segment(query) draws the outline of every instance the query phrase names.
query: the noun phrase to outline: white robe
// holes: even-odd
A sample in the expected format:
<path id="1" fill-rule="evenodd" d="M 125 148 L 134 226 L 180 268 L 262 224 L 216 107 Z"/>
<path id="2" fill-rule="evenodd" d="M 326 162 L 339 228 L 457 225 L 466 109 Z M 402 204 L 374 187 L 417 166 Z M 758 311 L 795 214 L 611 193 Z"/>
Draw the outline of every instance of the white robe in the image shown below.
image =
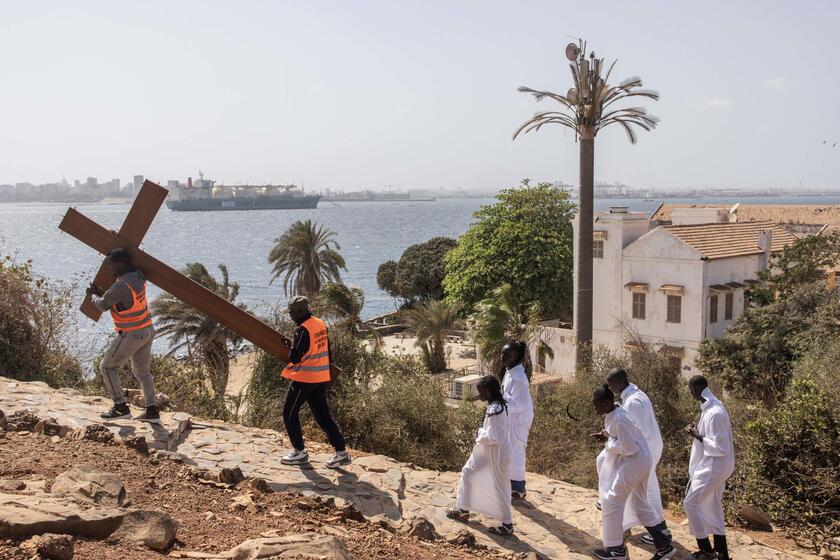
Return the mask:
<path id="1" fill-rule="evenodd" d="M 706 387 L 701 396 L 706 399 L 701 405 L 701 413 L 697 428 L 698 433 L 704 438 L 702 442 L 693 437 L 689 467 L 690 483 L 684 502 L 684 509 L 689 522 L 690 533 L 696 538 L 706 538 L 710 535 L 725 535 L 725 526 L 722 499 L 726 481 L 734 471 L 735 462 L 733 437 L 730 420 L 727 412 L 720 401 Z"/>
<path id="2" fill-rule="evenodd" d="M 513 481 L 524 481 L 526 469 L 526 449 L 529 432 L 534 416 L 533 403 L 530 392 L 529 382 L 522 364 L 518 364 L 505 372 L 502 384 L 503 395 L 507 403 L 510 419 L 512 458 L 509 477 Z"/>
<path id="3" fill-rule="evenodd" d="M 621 394 L 622 408 L 642 433 L 653 460 L 653 465 L 647 483 L 647 496 L 649 505 L 656 511 L 662 522 L 665 518 L 661 498 L 661 493 L 656 474 L 656 467 L 661 458 L 663 447 L 663 442 L 660 431 L 651 402 L 648 396 L 634 384 L 630 384 Z M 625 530 L 642 524 L 633 507 L 629 507 L 625 510 L 624 525 Z"/>
<path id="4" fill-rule="evenodd" d="M 641 524 L 647 527 L 655 526 L 662 521 L 655 510 L 649 505 L 647 497 L 647 483 L 650 471 L 653 467 L 653 460 L 642 433 L 621 407 L 617 407 L 605 417 L 605 429 L 610 436 L 597 460 L 599 479 L 599 497 L 601 502 L 603 523 L 602 538 L 605 547 L 620 546 L 624 543 L 624 516 L 626 507 L 632 507 Z"/>
<path id="5" fill-rule="evenodd" d="M 457 496 L 457 507 L 469 511 L 482 514 L 499 520 L 503 523 L 512 523 L 511 498 L 511 488 L 508 476 L 511 454 L 509 439 L 509 416 L 500 403 L 492 403 L 488 405 L 483 425 L 478 431 L 475 444 L 469 459 L 462 469 Z"/>

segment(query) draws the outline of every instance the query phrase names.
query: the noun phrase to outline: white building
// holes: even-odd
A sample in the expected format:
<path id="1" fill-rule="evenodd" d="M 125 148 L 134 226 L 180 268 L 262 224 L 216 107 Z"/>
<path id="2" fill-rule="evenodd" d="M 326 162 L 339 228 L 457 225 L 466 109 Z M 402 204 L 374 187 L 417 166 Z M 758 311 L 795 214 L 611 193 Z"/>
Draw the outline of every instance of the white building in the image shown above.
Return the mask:
<path id="1" fill-rule="evenodd" d="M 671 355 L 686 376 L 697 373 L 693 362 L 702 339 L 721 337 L 732 322 L 745 309 L 750 285 L 767 265 L 771 255 L 798 239 L 793 233 L 772 222 L 726 223 L 724 214 L 704 209 L 696 213 L 685 211 L 674 217 L 674 225 L 650 228 L 647 213 L 628 212 L 626 208 L 613 208 L 609 212 L 595 213 L 593 248 L 593 342 L 619 354 L 636 340 L 652 343 Z M 574 338 L 572 330 L 550 328 L 545 330 L 548 343 L 555 349 L 555 358 L 544 365 L 546 371 L 567 374 L 574 369 Z M 575 246 L 577 246 L 577 224 L 575 224 Z"/>

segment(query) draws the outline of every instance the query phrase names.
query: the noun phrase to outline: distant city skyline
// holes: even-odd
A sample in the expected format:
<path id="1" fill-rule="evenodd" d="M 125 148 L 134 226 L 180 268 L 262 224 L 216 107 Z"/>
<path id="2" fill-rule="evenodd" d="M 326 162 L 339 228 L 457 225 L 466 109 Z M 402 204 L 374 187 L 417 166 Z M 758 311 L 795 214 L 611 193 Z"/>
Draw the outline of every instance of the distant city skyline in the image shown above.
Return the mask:
<path id="1" fill-rule="evenodd" d="M 511 141 L 512 131 L 536 111 L 556 108 L 515 92 L 520 84 L 564 93 L 572 84 L 563 51 L 571 36 L 584 38 L 599 57 L 617 61 L 612 80 L 639 74 L 663 99 L 645 104 L 663 122 L 632 147 L 618 128 L 600 134 L 596 147 L 596 180 L 653 189 L 788 189 L 792 192 L 840 189 L 840 113 L 827 92 L 837 91 L 840 79 L 833 71 L 840 4 L 827 0 L 796 4 L 775 1 L 711 2 L 689 5 L 658 0 L 585 4 L 544 0 L 513 4 L 499 1 L 425 2 L 285 2 L 234 4 L 219 1 L 128 4 L 83 0 L 72 3 L 4 3 L 0 8 L 0 48 L 4 82 L 0 92 L 4 134 L 0 135 L 0 184 L 57 182 L 63 177 L 126 178 L 138 173 L 164 182 L 196 175 L 199 168 L 220 183 L 295 183 L 314 190 L 378 188 L 492 190 L 517 185 L 523 177 L 577 184 L 577 144 L 559 128 Z"/>

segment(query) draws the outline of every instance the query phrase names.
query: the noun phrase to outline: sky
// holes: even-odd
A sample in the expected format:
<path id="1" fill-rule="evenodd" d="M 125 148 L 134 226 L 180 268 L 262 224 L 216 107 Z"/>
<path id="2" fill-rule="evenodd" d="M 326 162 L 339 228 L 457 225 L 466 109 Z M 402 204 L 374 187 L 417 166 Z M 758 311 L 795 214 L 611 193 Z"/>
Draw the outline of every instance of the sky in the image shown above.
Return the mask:
<path id="1" fill-rule="evenodd" d="M 0 2 L 0 184 L 98 178 L 100 182 L 140 174 L 162 181 L 204 175 L 228 183 L 295 183 L 314 189 L 395 188 L 493 189 L 518 184 L 523 177 L 577 184 L 578 148 L 573 135 L 560 126 L 511 141 L 512 132 L 536 111 L 557 108 L 515 91 L 521 85 L 564 93 L 572 84 L 564 47 L 574 37 L 584 38 L 600 58 L 619 59 L 612 76 L 621 79 L 637 74 L 663 97 L 646 105 L 663 122 L 633 146 L 620 128 L 606 128 L 596 138 L 596 180 L 653 188 L 783 188 L 792 191 L 840 188 L 840 112 L 837 105 L 840 1 L 602 1 L 597 2 L 456 0 L 346 1 L 122 1 Z"/>

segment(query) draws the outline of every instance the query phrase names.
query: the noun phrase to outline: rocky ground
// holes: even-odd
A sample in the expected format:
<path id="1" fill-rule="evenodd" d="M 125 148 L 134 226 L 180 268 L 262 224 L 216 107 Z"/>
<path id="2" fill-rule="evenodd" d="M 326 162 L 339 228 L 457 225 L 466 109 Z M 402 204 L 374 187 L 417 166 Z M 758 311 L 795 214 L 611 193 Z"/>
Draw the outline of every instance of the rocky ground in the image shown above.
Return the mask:
<path id="1" fill-rule="evenodd" d="M 338 538 L 356 558 L 388 558 L 417 560 L 482 558 L 487 556 L 486 551 L 451 545 L 443 541 L 430 543 L 411 536 L 384 529 L 375 523 L 354 519 L 344 511 L 314 499 L 283 493 L 264 493 L 254 488 L 253 481 L 245 480 L 232 487 L 198 478 L 202 471 L 181 463 L 146 456 L 125 446 L 85 440 L 70 440 L 33 433 L 9 432 L 0 441 L 0 493 L 24 496 L 28 490 L 12 491 L 11 479 L 26 484 L 29 489 L 54 487 L 56 477 L 78 465 L 94 465 L 113 474 L 124 483 L 127 508 L 167 512 L 178 524 L 176 539 L 169 553 L 174 554 L 188 551 L 225 552 L 249 539 L 312 533 Z M 74 541 L 75 558 L 95 560 L 130 559 L 158 559 L 162 555 L 139 544 L 127 543 L 111 537 L 103 539 L 76 537 Z M 33 552 L 19 547 L 28 537 L 0 539 L 0 558 L 31 559 Z"/>
<path id="2" fill-rule="evenodd" d="M 75 537 L 76 558 L 159 558 L 147 548 L 151 544 L 175 557 L 216 558 L 226 550 L 229 558 L 267 558 L 284 549 L 287 558 L 303 551 L 317 558 L 464 558 L 500 556 L 510 558 L 591 558 L 591 550 L 600 546 L 600 513 L 594 508 L 595 492 L 537 475 L 528 474 L 528 500 L 515 505 L 516 536 L 498 539 L 487 532 L 488 520 L 476 519 L 465 525 L 446 519 L 445 510 L 453 505 L 459 473 L 429 471 L 382 456 L 357 454 L 352 466 L 337 470 L 326 469 L 327 450 L 313 444 L 308 468 L 282 466 L 278 458 L 289 446 L 284 436 L 275 432 L 193 419 L 182 413 L 164 413 L 162 425 L 152 426 L 131 420 L 102 423 L 97 414 L 109 404 L 99 397 L 83 397 L 71 390 L 54 390 L 41 383 L 22 383 L 0 377 L 0 409 L 6 413 L 9 432 L 0 437 L 0 480 L 0 508 L 0 556 L 31 558 L 34 543 L 24 539 L 43 532 L 95 533 L 97 538 Z M 736 560 L 815 558 L 788 547 L 783 540 L 768 541 L 760 535 L 730 530 L 730 548 Z M 694 542 L 679 519 L 669 519 L 681 557 L 688 557 Z M 651 550 L 639 545 L 637 530 L 629 541 L 632 558 L 650 558 Z M 173 545 L 167 532 L 174 520 L 179 525 Z M 93 467 L 112 473 L 114 478 L 92 471 Z M 124 484 L 126 493 L 120 503 L 120 484 Z M 55 517 L 65 524 L 56 532 Z M 243 545 L 246 539 L 264 539 Z"/>

